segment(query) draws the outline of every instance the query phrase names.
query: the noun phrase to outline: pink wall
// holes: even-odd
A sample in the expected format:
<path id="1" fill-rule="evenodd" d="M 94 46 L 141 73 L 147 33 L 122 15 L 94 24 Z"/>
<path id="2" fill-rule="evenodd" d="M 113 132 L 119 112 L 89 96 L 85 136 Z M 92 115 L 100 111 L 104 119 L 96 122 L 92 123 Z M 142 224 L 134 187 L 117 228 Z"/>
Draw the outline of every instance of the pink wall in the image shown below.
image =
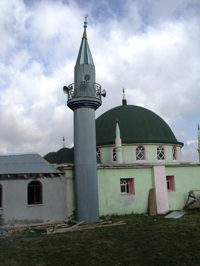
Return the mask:
<path id="1" fill-rule="evenodd" d="M 155 186 L 156 194 L 157 212 L 159 214 L 163 214 L 168 212 L 169 210 L 168 196 L 167 189 L 166 179 L 165 166 L 154 166 L 154 174 Z"/>

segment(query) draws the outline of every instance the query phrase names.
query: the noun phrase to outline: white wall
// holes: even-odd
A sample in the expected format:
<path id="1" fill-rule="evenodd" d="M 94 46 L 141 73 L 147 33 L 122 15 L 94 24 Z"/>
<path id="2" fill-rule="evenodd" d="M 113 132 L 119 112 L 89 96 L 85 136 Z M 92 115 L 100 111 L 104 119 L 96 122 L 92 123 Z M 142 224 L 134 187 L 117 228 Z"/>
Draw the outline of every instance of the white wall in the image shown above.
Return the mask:
<path id="1" fill-rule="evenodd" d="M 2 209 L 1 207 L 2 218 L 4 218 L 4 225 L 15 225 L 35 223 L 52 222 L 57 221 L 61 221 L 67 218 L 66 207 L 66 177 L 60 177 L 46 178 L 47 177 L 37 179 L 42 183 L 43 191 L 43 203 L 38 205 L 28 205 L 27 198 L 27 189 L 29 182 L 33 181 L 32 179 L 22 180 L 0 180 L 0 184 L 1 184 L 3 188 Z"/>

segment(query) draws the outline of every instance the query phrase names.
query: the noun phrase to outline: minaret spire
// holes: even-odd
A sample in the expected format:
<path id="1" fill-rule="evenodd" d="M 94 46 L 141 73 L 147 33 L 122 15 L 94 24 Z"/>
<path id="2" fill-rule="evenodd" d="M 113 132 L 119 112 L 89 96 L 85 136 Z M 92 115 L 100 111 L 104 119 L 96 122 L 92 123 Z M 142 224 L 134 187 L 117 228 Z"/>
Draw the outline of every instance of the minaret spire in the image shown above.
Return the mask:
<path id="1" fill-rule="evenodd" d="M 85 15 L 84 27 L 83 25 L 84 28 L 83 35 L 82 39 L 83 38 L 87 39 L 87 34 L 86 30 L 87 26 L 87 19 L 88 15 Z"/>
<path id="2" fill-rule="evenodd" d="M 66 148 L 65 140 L 65 136 L 63 136 L 63 148 Z"/>
<path id="3" fill-rule="evenodd" d="M 127 101 L 125 95 L 125 89 L 123 87 L 123 94 L 122 105 L 127 105 Z"/>
<path id="4" fill-rule="evenodd" d="M 120 134 L 119 121 L 117 116 L 116 118 L 116 133 L 115 144 L 116 158 L 116 162 L 119 163 L 123 163 L 122 152 L 121 139 Z"/>
<path id="5" fill-rule="evenodd" d="M 79 51 L 76 63 L 76 65 L 87 64 L 95 66 L 94 65 L 94 64 L 92 56 L 87 39 L 87 30 L 86 32 L 87 26 L 87 19 L 88 15 L 85 16 L 84 29 L 82 39 L 81 45 Z"/>

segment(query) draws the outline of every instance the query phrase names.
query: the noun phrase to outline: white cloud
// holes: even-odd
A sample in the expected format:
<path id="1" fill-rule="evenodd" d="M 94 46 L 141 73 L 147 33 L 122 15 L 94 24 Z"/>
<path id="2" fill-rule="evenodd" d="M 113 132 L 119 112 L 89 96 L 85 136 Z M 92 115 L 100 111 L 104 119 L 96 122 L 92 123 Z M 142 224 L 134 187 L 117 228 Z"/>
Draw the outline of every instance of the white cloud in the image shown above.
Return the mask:
<path id="1" fill-rule="evenodd" d="M 183 1 L 177 0 L 165 2 L 161 1 L 126 1 L 122 6 L 121 1 L 115 1 L 115 7 L 112 1 L 91 1 L 87 4 L 82 2 L 68 1 L 30 1 L 26 3 L 21 0 L 2 0 L 0 4 L 0 14 L 1 18 L 0 27 L 1 40 L 0 53 L 0 109 L 1 113 L 0 152 L 37 151 L 43 155 L 49 151 L 58 150 L 62 145 L 62 136 L 65 135 L 67 145 L 71 146 L 73 141 L 72 134 L 72 112 L 66 105 L 66 97 L 62 91 L 62 87 L 73 82 L 73 70 L 81 39 L 84 14 L 89 13 L 88 38 L 96 68 L 97 82 L 101 84 L 103 89 L 107 89 L 107 96 L 103 101 L 103 105 L 96 113 L 98 115 L 115 106 L 121 104 L 122 88 L 125 87 L 128 103 L 143 106 L 157 113 L 168 122 L 176 133 L 178 140 L 185 142 L 189 139 L 194 139 L 194 127 L 200 114 L 199 106 L 200 98 L 198 90 L 200 83 L 200 48 L 199 44 L 200 36 L 199 20 L 198 12 L 200 5 L 197 0 Z M 182 153 L 193 160 L 194 144 L 188 142 Z M 190 127 L 186 126 L 190 121 Z"/>

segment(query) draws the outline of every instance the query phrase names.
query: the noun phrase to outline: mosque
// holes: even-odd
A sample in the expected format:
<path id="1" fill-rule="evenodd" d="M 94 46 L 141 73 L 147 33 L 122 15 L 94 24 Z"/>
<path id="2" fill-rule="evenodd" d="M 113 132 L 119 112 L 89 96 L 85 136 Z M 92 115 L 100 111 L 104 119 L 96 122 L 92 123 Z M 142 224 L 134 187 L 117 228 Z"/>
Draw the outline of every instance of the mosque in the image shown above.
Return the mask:
<path id="1" fill-rule="evenodd" d="M 122 105 L 109 110 L 96 119 L 96 141 L 95 145 L 97 160 L 97 175 L 98 191 L 94 190 L 89 180 L 87 174 L 84 176 L 85 170 L 84 166 L 78 178 L 83 179 L 80 190 L 77 192 L 76 155 L 74 151 L 83 157 L 89 156 L 89 152 L 84 152 L 83 147 L 76 146 L 77 141 L 74 142 L 74 148 L 71 149 L 63 148 L 57 152 L 47 154 L 44 158 L 51 163 L 56 164 L 58 170 L 65 171 L 65 177 L 71 181 L 69 197 L 71 198 L 66 201 L 70 215 L 77 207 L 77 199 L 85 184 L 88 190 L 82 199 L 83 202 L 88 194 L 93 195 L 94 191 L 98 194 L 99 215 L 139 213 L 147 213 L 149 206 L 149 193 L 153 188 L 155 192 L 156 210 L 157 214 L 161 214 L 166 213 L 170 210 L 175 210 L 182 209 L 185 203 L 189 189 L 200 189 L 200 163 L 181 163 L 181 149 L 184 144 L 178 141 L 171 129 L 163 119 L 151 111 L 145 108 L 128 104 L 123 90 L 123 96 Z M 86 87 L 88 80 L 84 80 L 84 78 L 94 66 L 94 64 L 87 40 L 86 27 L 86 22 L 83 36 L 75 68 L 75 84 L 83 83 Z M 96 99 L 99 99 L 100 92 L 89 96 L 81 94 L 75 96 L 77 87 L 64 87 L 64 92 L 68 94 L 68 106 L 73 110 L 71 106 L 76 104 L 80 113 L 85 109 L 97 109 L 93 105 Z M 85 134 L 82 125 L 88 122 L 88 117 L 79 120 L 81 133 L 87 136 L 91 128 L 91 123 L 87 124 Z M 77 123 L 75 116 L 74 123 L 74 139 L 80 134 L 75 126 Z M 84 139 L 84 145 L 91 146 L 91 135 L 88 140 Z M 83 68 L 81 73 L 77 79 L 78 74 L 76 72 Z M 200 144 L 200 132 L 198 128 L 198 140 Z M 73 201 L 71 195 L 75 195 Z M 89 71 L 86 66 L 90 67 Z M 85 99 L 89 100 L 89 104 Z M 85 147 L 85 151 L 89 148 Z"/>
<path id="2" fill-rule="evenodd" d="M 115 214 L 120 215 L 135 213 L 149 213 L 150 204 L 154 205 L 155 214 L 164 214 L 169 211 L 182 209 L 186 202 L 189 190 L 200 190 L 200 162 L 192 163 L 182 163 L 181 158 L 181 150 L 183 143 L 179 142 L 166 122 L 156 114 L 145 108 L 133 105 L 129 105 L 123 92 L 122 105 L 107 111 L 95 120 L 95 110 L 101 106 L 102 100 L 106 93 L 96 81 L 94 63 L 87 39 L 87 21 L 85 21 L 82 40 L 75 67 L 74 83 L 63 87 L 64 92 L 68 95 L 67 106 L 74 111 L 74 147 L 70 149 L 65 147 L 64 139 L 62 148 L 56 152 L 50 152 L 42 158 L 37 154 L 0 155 L 0 222 L 5 225 L 10 225 L 61 221 L 75 215 L 77 221 L 95 222 L 102 216 Z M 198 127 L 198 152 L 200 158 L 200 131 Z"/>

